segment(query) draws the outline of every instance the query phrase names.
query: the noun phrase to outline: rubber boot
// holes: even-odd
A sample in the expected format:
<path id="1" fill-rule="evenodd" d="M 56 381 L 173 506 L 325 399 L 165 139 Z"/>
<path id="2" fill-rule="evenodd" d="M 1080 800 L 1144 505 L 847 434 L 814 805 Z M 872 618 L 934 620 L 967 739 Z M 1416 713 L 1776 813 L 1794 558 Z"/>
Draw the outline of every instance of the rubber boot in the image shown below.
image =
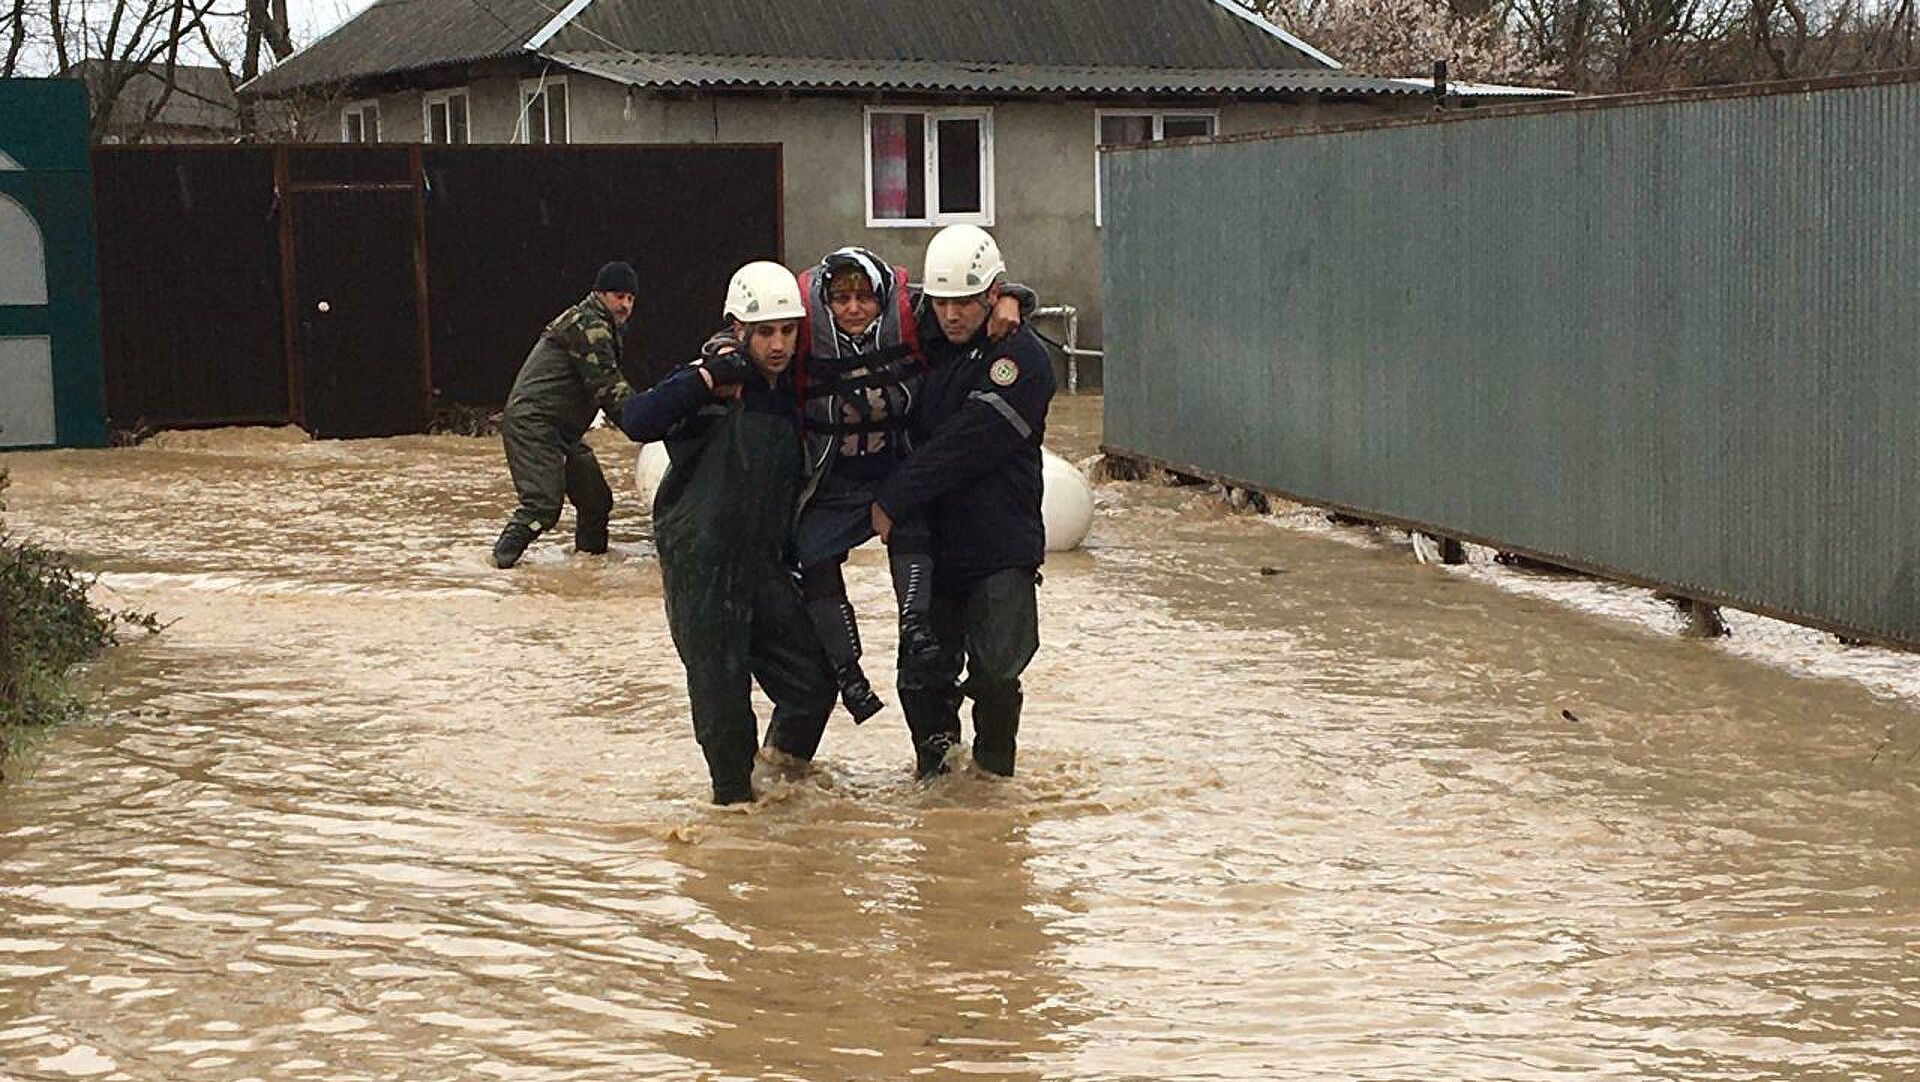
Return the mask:
<path id="1" fill-rule="evenodd" d="M 958 715 L 959 697 L 956 692 L 935 690 L 903 690 L 901 692 L 902 705 L 907 717 L 914 747 L 916 777 L 922 780 L 950 772 L 946 761 L 949 750 L 960 742 L 961 735 Z"/>
<path id="2" fill-rule="evenodd" d="M 853 607 L 845 598 L 827 598 L 807 602 L 807 611 L 840 688 L 842 702 L 857 725 L 880 711 L 885 705 L 875 692 L 859 664 L 861 650 Z"/>
<path id="3" fill-rule="evenodd" d="M 502 569 L 510 568 L 518 562 L 531 542 L 537 537 L 537 531 L 527 525 L 517 522 L 509 522 L 501 533 L 492 550 L 492 560 L 495 567 Z"/>
<path id="4" fill-rule="evenodd" d="M 1017 685 L 1010 686 L 1000 685 L 989 688 L 977 688 L 972 692 L 974 731 L 972 751 L 975 764 L 985 772 L 1004 777 L 1013 776 L 1017 745 L 1017 735 L 1024 696 Z"/>
<path id="5" fill-rule="evenodd" d="M 904 657 L 909 663 L 927 666 L 936 665 L 941 659 L 941 644 L 933 628 L 931 619 L 933 562 L 930 554 L 914 553 L 910 554 L 891 554 L 889 561 L 899 610 L 900 638 Z"/>
<path id="6" fill-rule="evenodd" d="M 752 771 L 755 760 L 755 751 L 750 737 L 745 740 L 720 738 L 702 742 L 702 751 L 707 763 L 712 787 L 712 804 L 719 805 L 750 803 L 756 798 L 752 784 Z"/>
<path id="7" fill-rule="evenodd" d="M 604 521 L 593 523 L 581 521 L 576 523 L 575 534 L 575 549 L 581 553 L 598 555 L 607 553 L 609 546 L 609 524 Z"/>

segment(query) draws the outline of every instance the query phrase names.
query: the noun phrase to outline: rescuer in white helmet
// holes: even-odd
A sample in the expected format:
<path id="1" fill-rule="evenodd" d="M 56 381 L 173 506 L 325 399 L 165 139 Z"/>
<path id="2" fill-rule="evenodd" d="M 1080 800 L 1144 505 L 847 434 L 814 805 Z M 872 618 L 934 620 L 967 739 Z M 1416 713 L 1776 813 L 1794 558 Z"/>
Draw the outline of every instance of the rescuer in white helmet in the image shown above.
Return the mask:
<path id="1" fill-rule="evenodd" d="M 1047 412 L 1055 386 L 1049 354 L 1028 325 L 997 341 L 987 334 L 988 316 L 998 298 L 1006 266 L 996 242 L 983 228 L 958 224 L 936 233 L 927 247 L 922 288 L 937 318 L 938 336 L 923 344 L 931 366 L 912 414 L 913 451 L 879 487 L 871 511 L 874 528 L 885 538 L 896 521 L 924 515 L 932 529 L 934 554 L 933 630 L 941 649 L 936 661 L 901 658 L 899 689 L 922 777 L 945 771 L 947 751 L 960 740 L 961 670 L 966 669 L 965 693 L 974 700 L 973 761 L 988 773 L 1009 776 L 1014 770 L 1022 702 L 1021 675 L 1038 648 L 1037 587 L 1044 548 L 1041 445 Z"/>
<path id="2" fill-rule="evenodd" d="M 695 733 L 709 766 L 715 804 L 752 801 L 751 776 L 759 741 L 750 694 L 756 680 L 774 705 L 765 744 L 797 760 L 812 760 L 834 703 L 837 690 L 786 560 L 794 512 L 804 481 L 805 468 L 792 372 L 804 310 L 796 277 L 776 262 L 752 262 L 738 269 L 730 282 L 724 311 L 738 346 L 712 349 L 625 404 L 620 427 L 637 442 L 665 441 L 671 462 L 654 499 L 653 520 L 669 627 L 686 671 Z"/>

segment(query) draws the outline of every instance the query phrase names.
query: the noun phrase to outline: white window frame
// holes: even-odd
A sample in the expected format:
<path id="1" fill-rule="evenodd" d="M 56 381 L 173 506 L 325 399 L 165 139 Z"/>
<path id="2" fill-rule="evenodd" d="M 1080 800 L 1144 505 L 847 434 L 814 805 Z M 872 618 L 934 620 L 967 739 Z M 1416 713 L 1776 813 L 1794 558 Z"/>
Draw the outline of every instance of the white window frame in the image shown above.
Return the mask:
<path id="1" fill-rule="evenodd" d="M 1184 119 L 1205 118 L 1211 121 L 1213 136 L 1219 135 L 1219 111 L 1215 109 L 1190 109 L 1186 108 L 1162 109 L 1116 107 L 1096 109 L 1094 128 L 1094 171 L 1095 223 L 1097 228 L 1103 224 L 1103 204 L 1100 162 L 1102 128 L 1107 117 L 1150 117 L 1152 121 L 1150 143 L 1164 140 L 1164 124 L 1167 119 Z"/>
<path id="2" fill-rule="evenodd" d="M 990 227 L 995 223 L 995 183 L 993 110 L 991 106 L 928 107 L 908 106 L 867 106 L 864 111 L 861 154 L 864 171 L 864 214 L 869 228 L 906 228 L 968 224 Z M 874 217 L 872 137 L 872 118 L 876 114 L 913 114 L 923 117 L 924 145 L 923 174 L 928 215 L 919 219 Z M 981 210 L 976 213 L 940 214 L 938 167 L 938 123 L 942 120 L 979 120 L 980 126 L 981 186 Z"/>
<path id="3" fill-rule="evenodd" d="M 372 116 L 375 130 L 375 138 L 359 140 L 360 142 L 373 143 L 379 142 L 379 109 L 377 99 L 367 99 L 349 103 L 341 109 L 340 139 L 342 143 L 355 142 L 348 137 L 348 118 L 355 115 L 360 115 L 363 135 L 366 129 L 367 116 Z"/>
<path id="4" fill-rule="evenodd" d="M 532 145 L 530 107 L 532 97 L 558 85 L 566 89 L 567 106 L 563 126 L 562 138 L 553 139 L 547 106 L 552 99 L 546 98 L 543 102 L 542 122 L 547 128 L 547 145 L 571 144 L 571 117 L 574 110 L 574 98 L 566 76 L 521 79 L 515 125 L 515 142 Z"/>
<path id="5" fill-rule="evenodd" d="M 472 143 L 472 115 L 471 96 L 467 86 L 427 92 L 422 97 L 423 143 L 433 144 L 432 111 L 434 105 L 442 105 L 447 108 L 449 119 L 449 145 L 464 145 Z M 466 118 L 466 138 L 462 144 L 452 143 L 451 104 L 454 98 L 462 99 Z M 571 111 L 571 102 L 569 98 L 569 114 Z"/>

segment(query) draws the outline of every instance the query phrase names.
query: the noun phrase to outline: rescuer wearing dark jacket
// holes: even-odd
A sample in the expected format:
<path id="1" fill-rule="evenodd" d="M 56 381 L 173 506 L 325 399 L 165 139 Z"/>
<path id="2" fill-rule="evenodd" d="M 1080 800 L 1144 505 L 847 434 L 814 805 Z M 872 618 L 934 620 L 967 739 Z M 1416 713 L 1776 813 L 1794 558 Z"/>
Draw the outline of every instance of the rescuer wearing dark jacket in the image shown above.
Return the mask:
<path id="1" fill-rule="evenodd" d="M 564 499 L 573 502 L 576 511 L 575 546 L 581 553 L 606 553 L 613 497 L 602 470 L 583 436 L 603 409 L 612 419 L 632 392 L 621 373 L 622 331 L 631 313 L 638 286 L 634 269 L 622 261 L 602 266 L 587 297 L 560 314 L 545 328 L 521 368 L 502 413 L 499 429 L 519 503 L 496 542 L 491 556 L 496 567 L 509 568 L 518 562 L 531 541 L 557 523 Z"/>
<path id="2" fill-rule="evenodd" d="M 620 427 L 636 442 L 665 441 L 670 463 L 655 497 L 653 519 L 670 633 L 686 670 L 694 729 L 709 767 L 715 804 L 752 801 L 751 774 L 759 742 L 750 685 L 756 679 L 773 704 L 766 744 L 798 760 L 812 759 L 833 706 L 836 688 L 799 596 L 787 555 L 794 514 L 805 476 L 798 405 L 789 368 L 799 350 L 798 331 L 803 312 L 796 278 L 777 263 L 755 262 L 740 268 L 730 283 L 725 311 L 741 349 L 714 353 L 675 372 L 625 404 Z"/>
<path id="3" fill-rule="evenodd" d="M 912 416 L 913 451 L 880 486 L 871 512 L 875 531 L 887 537 L 895 520 L 926 515 L 934 537 L 934 630 L 941 648 L 938 662 L 927 664 L 901 654 L 899 688 L 922 777 L 943 772 L 947 751 L 961 738 L 959 673 L 966 668 L 965 692 L 974 700 L 973 760 L 985 771 L 1004 776 L 1013 774 L 1023 694 L 1019 678 L 1039 647 L 1036 588 L 1044 550 L 1041 444 L 1054 384 L 1050 359 L 1036 335 L 1026 326 L 996 343 L 984 331 L 1006 267 L 994 240 L 978 226 L 950 226 L 934 236 L 927 249 L 923 289 L 938 317 L 941 339 L 926 343 L 931 368 Z"/>
<path id="4" fill-rule="evenodd" d="M 844 247 L 799 276 L 806 313 L 800 374 L 810 479 L 796 529 L 794 551 L 807 610 L 833 669 L 845 705 L 857 724 L 883 708 L 859 663 L 862 653 L 855 612 L 849 600 L 841 567 L 849 551 L 873 535 L 870 512 L 875 489 L 910 451 L 909 418 L 926 371 L 921 341 L 941 334 L 930 312 L 918 306 L 904 267 L 890 266 L 866 248 Z M 918 518 L 897 522 L 886 544 L 899 614 L 900 639 L 907 653 L 932 662 L 940 649 L 931 625 L 932 554 L 930 534 Z M 1035 301 L 1031 290 L 1009 284 L 988 325 L 997 338 L 1018 326 Z"/>

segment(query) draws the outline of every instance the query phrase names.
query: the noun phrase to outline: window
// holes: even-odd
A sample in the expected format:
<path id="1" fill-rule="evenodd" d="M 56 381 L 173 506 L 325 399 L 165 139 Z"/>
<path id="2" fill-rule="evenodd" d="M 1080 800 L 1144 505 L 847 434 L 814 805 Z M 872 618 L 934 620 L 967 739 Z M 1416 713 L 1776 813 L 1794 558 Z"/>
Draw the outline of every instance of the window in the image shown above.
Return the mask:
<path id="1" fill-rule="evenodd" d="M 993 215 L 992 127 L 990 110 L 979 108 L 929 109 L 869 109 L 866 114 L 866 167 L 868 226 L 919 226 L 964 223 L 991 226 Z"/>
<path id="2" fill-rule="evenodd" d="M 518 141 L 529 144 L 563 144 L 570 141 L 568 86 L 565 78 L 545 78 L 521 83 L 521 110 L 517 133 Z"/>
<path id="3" fill-rule="evenodd" d="M 343 111 L 341 141 L 349 143 L 378 143 L 380 139 L 378 105 L 373 100 L 349 104 Z"/>
<path id="4" fill-rule="evenodd" d="M 1216 134 L 1217 114 L 1213 112 L 1181 111 L 1142 111 L 1098 110 L 1096 118 L 1096 152 L 1095 169 L 1096 225 L 1101 225 L 1103 217 L 1100 190 L 1099 148 L 1191 137 L 1210 137 Z"/>
<path id="5" fill-rule="evenodd" d="M 425 141 L 432 144 L 457 145 L 470 143 L 468 93 L 463 89 L 427 93 L 424 98 L 424 121 Z"/>

